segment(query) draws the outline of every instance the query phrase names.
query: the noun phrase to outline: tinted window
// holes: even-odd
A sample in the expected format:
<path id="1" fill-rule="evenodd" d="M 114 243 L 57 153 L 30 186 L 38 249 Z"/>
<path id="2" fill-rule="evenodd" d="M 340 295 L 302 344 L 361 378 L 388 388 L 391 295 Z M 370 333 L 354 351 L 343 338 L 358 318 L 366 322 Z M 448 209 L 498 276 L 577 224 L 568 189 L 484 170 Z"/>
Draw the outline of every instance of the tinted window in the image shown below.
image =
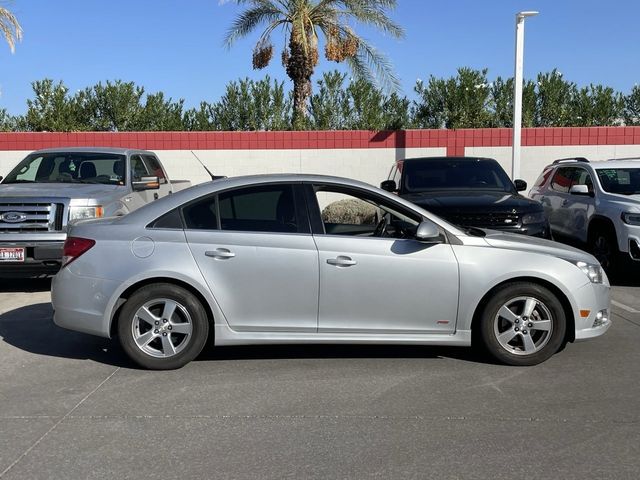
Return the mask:
<path id="1" fill-rule="evenodd" d="M 575 169 L 571 167 L 564 167 L 562 168 L 558 168 L 552 180 L 551 184 L 551 188 L 556 191 L 562 193 L 568 193 L 569 189 L 571 185 L 572 179 Z"/>
<path id="2" fill-rule="evenodd" d="M 607 192 L 627 195 L 640 194 L 640 168 L 612 168 L 610 169 L 598 169 L 597 174 L 603 189 Z"/>
<path id="3" fill-rule="evenodd" d="M 160 184 L 166 184 L 167 182 L 166 178 L 160 163 L 158 159 L 151 155 L 144 155 L 143 157 L 147 165 L 149 173 L 153 176 L 158 176 Z"/>
<path id="4" fill-rule="evenodd" d="M 493 160 L 481 159 L 464 160 L 448 159 L 435 159 L 413 160 L 403 162 L 404 191 L 413 192 L 419 192 L 437 190 L 450 190 L 475 189 L 498 190 L 508 192 L 515 191 L 512 182 L 499 164 Z"/>
<path id="5" fill-rule="evenodd" d="M 185 224 L 187 229 L 196 229 L 213 230 L 218 229 L 218 223 L 216 209 L 216 196 L 210 196 L 190 204 L 183 208 L 183 213 Z"/>
<path id="6" fill-rule="evenodd" d="M 534 184 L 535 187 L 540 187 L 544 185 L 553 171 L 553 169 L 549 168 L 543 171 L 543 172 L 538 178 Z"/>
<path id="7" fill-rule="evenodd" d="M 297 215 L 293 189 L 292 185 L 270 185 L 266 186 L 250 187 L 229 191 L 219 195 L 219 211 L 222 230 L 269 232 L 285 232 L 294 233 L 299 231 L 297 219 Z"/>
<path id="8" fill-rule="evenodd" d="M 179 211 L 176 209 L 167 213 L 160 217 L 149 225 L 150 228 L 167 229 L 182 229 L 183 227 L 182 220 Z"/>

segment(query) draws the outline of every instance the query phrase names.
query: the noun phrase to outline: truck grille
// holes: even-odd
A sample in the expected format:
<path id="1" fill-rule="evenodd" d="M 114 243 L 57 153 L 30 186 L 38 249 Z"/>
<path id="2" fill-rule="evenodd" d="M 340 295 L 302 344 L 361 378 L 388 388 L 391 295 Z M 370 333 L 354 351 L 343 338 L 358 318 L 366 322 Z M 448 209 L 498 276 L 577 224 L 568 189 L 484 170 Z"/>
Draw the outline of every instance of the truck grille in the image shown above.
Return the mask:
<path id="1" fill-rule="evenodd" d="M 4 202 L 0 202 L 0 232 L 4 233 L 39 232 L 48 232 L 61 231 L 63 226 L 64 204 L 48 203 Z"/>
<path id="2" fill-rule="evenodd" d="M 464 226 L 470 226 L 482 228 L 499 229 L 512 229 L 518 226 L 520 220 L 517 214 L 510 212 L 498 212 L 494 213 L 448 214 L 442 216 L 453 224 Z"/>

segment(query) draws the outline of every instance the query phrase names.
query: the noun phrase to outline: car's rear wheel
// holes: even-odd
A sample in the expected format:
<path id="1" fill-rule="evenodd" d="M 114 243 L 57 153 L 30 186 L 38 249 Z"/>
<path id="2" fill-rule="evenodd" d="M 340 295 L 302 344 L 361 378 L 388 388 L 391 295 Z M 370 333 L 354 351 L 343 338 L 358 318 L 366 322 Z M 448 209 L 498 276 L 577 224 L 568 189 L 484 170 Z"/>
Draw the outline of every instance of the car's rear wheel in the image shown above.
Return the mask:
<path id="1" fill-rule="evenodd" d="M 518 282 L 505 285 L 485 306 L 481 319 L 481 337 L 484 345 L 489 353 L 498 360 L 509 365 L 524 366 L 534 365 L 545 361 L 560 349 L 565 336 L 566 320 L 563 308 L 557 297 L 548 289 L 538 284 L 527 282 Z"/>
<path id="2" fill-rule="evenodd" d="M 198 299 L 190 291 L 175 285 L 163 283 L 144 286 L 138 290 L 127 300 L 120 313 L 118 325 L 118 333 L 122 347 L 131 359 L 139 365 L 147 369 L 163 370 L 180 368 L 198 356 L 207 341 L 209 326 L 206 312 Z"/>

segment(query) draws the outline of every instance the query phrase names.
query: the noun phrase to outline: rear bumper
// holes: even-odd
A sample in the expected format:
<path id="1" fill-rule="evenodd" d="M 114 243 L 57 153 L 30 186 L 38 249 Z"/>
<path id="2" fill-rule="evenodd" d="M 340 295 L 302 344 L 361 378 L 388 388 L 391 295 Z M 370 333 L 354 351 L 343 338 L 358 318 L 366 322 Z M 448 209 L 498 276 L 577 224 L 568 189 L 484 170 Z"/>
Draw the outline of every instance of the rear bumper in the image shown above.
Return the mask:
<path id="1" fill-rule="evenodd" d="M 28 276 L 40 274 L 54 274 L 60 269 L 62 257 L 64 241 L 61 240 L 57 241 L 14 241 L 8 242 L 0 241 L 0 247 L 25 248 L 25 258 L 24 262 L 0 262 L 0 277 L 9 276 Z"/>
<path id="2" fill-rule="evenodd" d="M 84 276 L 79 276 L 72 273 L 68 268 L 63 268 L 53 279 L 51 289 L 51 297 L 54 310 L 54 323 L 59 326 L 68 329 L 104 337 L 110 337 L 110 316 L 105 314 L 108 304 L 121 282 Z"/>

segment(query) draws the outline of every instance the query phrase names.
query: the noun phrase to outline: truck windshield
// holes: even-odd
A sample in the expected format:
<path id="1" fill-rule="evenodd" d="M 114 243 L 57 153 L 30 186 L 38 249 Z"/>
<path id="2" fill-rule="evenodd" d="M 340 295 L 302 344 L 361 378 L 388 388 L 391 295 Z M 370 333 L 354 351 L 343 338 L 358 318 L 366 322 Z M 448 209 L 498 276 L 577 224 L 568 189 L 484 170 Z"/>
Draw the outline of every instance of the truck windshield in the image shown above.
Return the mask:
<path id="1" fill-rule="evenodd" d="M 3 184 L 18 183 L 85 183 L 98 184 L 125 185 L 125 170 L 126 160 L 124 155 L 104 153 L 82 152 L 53 152 L 49 153 L 33 154 L 28 156 L 11 171 L 4 180 Z"/>
<path id="2" fill-rule="evenodd" d="M 640 168 L 612 168 L 610 169 L 598 169 L 597 172 L 600 182 L 604 191 L 615 194 L 630 195 L 640 194 Z"/>
<path id="3" fill-rule="evenodd" d="M 444 190 L 496 190 L 513 193 L 515 189 L 512 182 L 502 168 L 496 161 L 488 159 L 468 159 L 462 160 L 450 159 L 426 159 L 405 161 L 403 166 L 404 192 L 422 192 Z"/>

